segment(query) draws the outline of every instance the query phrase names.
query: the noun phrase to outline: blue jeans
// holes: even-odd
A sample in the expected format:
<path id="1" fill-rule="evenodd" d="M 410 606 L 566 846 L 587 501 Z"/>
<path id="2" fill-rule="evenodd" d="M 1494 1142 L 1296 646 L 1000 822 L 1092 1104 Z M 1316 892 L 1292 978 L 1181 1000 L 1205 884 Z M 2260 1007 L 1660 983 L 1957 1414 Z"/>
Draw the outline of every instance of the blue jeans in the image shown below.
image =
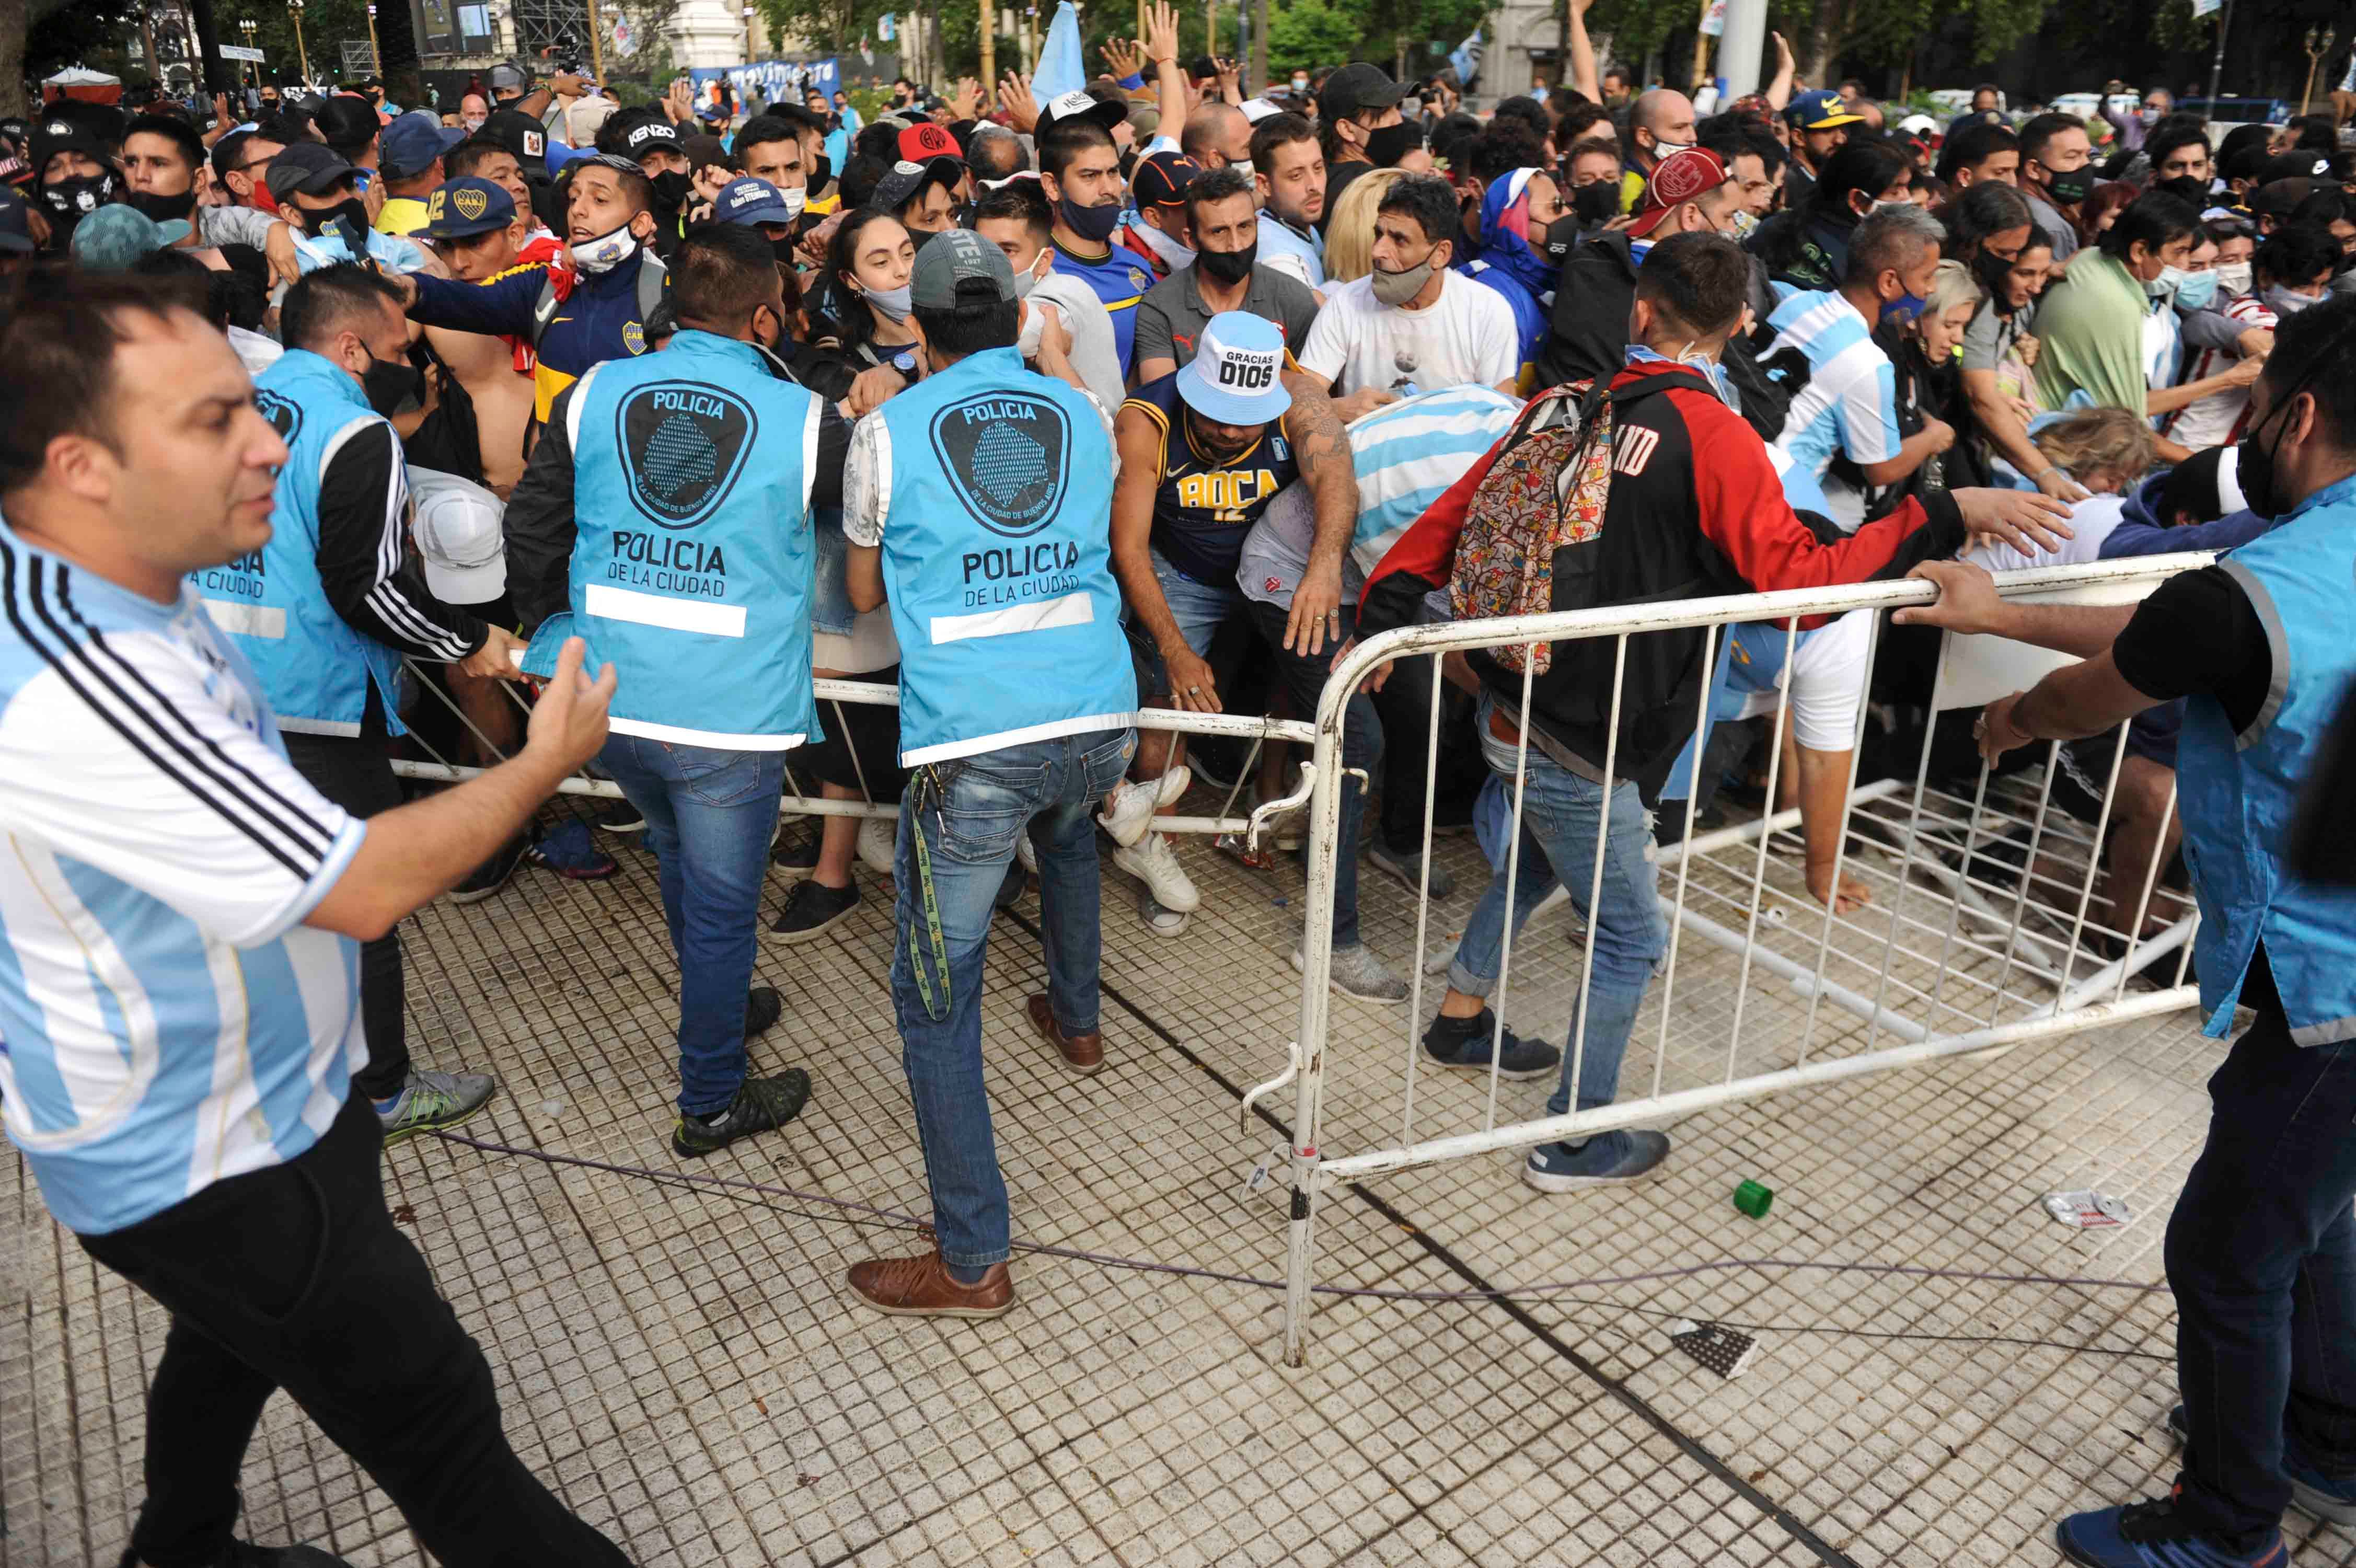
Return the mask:
<path id="1" fill-rule="evenodd" d="M 744 1020 L 756 947 L 760 901 L 782 793 L 785 752 L 710 748 L 613 734 L 599 753 L 598 764 L 646 819 L 648 843 L 659 859 L 660 893 L 671 944 L 680 971 L 680 1014 L 677 1035 L 682 1087 L 677 1102 L 681 1112 L 707 1115 L 726 1109 L 746 1076 Z"/>
<path id="2" fill-rule="evenodd" d="M 1647 854 L 1652 832 L 1635 784 L 1625 781 L 1609 789 L 1563 768 L 1533 745 L 1526 754 L 1521 849 L 1511 921 L 1516 934 L 1539 902 L 1560 882 L 1589 921 L 1593 967 L 1584 1004 L 1585 1038 L 1579 1053 L 1580 1013 L 1575 1010 L 1564 1051 L 1562 1080 L 1546 1108 L 1558 1116 L 1573 1109 L 1573 1058 L 1577 1057 L 1576 1108 L 1586 1111 L 1612 1103 L 1624 1052 L 1649 982 L 1667 951 L 1668 929 L 1656 894 L 1656 868 Z M 1500 865 L 1468 923 L 1449 973 L 1451 987 L 1470 995 L 1491 995 L 1501 973 L 1508 865 Z M 1485 760 L 1511 786 L 1516 750 L 1490 731 L 1493 699 L 1483 693 L 1475 716 Z M 1599 824 L 1608 812 L 1599 908 L 1586 909 L 1595 870 Z"/>
<path id="3" fill-rule="evenodd" d="M 1067 1034 L 1093 1033 L 1098 1026 L 1099 875 L 1092 808 L 1121 781 L 1135 749 L 1135 731 L 1122 728 L 1033 742 L 917 768 L 902 798 L 896 860 L 895 949 L 891 975 L 894 1004 L 930 1188 L 935 1230 L 943 1259 L 960 1267 L 983 1267 L 1010 1256 L 1009 1199 L 998 1165 L 982 1069 L 980 1003 L 987 944 L 994 901 L 1021 834 L 1028 832 L 1037 857 L 1049 999 L 1055 1019 Z M 928 862 L 931 899 L 942 940 L 937 950 L 929 929 L 919 843 Z"/>
<path id="4" fill-rule="evenodd" d="M 2165 1235 L 2166 1274 L 2179 1306 L 2179 1385 L 2190 1427 L 2178 1505 L 2206 1529 L 2254 1542 L 2273 1531 L 2292 1494 L 2281 1467 L 2286 1434 L 2307 1464 L 2337 1479 L 2356 1474 L 2356 1042 L 2295 1047 L 2261 949 L 2241 998 L 2258 1014 L 2207 1085 L 2214 1108 L 2205 1147 L 2190 1172 Z"/>

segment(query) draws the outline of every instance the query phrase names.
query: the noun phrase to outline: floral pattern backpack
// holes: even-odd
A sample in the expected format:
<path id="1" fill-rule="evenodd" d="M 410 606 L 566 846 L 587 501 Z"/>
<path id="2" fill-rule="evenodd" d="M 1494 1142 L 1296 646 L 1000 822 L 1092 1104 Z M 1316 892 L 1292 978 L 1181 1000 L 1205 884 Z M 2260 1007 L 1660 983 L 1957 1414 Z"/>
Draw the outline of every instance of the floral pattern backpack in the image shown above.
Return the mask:
<path id="1" fill-rule="evenodd" d="M 1459 620 L 1548 613 L 1553 607 L 1553 564 L 1557 550 L 1600 536 L 1612 480 L 1612 423 L 1610 405 L 1590 381 L 1581 380 L 1540 397 L 1505 439 L 1507 444 L 1475 489 L 1456 547 L 1450 588 L 1452 616 Z M 1507 668 L 1543 676 L 1551 667 L 1552 643 L 1543 640 L 1494 649 L 1494 658 Z"/>

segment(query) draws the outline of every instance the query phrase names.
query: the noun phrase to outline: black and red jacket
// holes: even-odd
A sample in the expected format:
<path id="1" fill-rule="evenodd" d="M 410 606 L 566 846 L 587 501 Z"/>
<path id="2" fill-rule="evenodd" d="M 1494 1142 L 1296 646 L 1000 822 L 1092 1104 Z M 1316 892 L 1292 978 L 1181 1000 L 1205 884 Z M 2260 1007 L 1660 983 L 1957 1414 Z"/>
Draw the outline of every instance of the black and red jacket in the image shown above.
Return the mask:
<path id="1" fill-rule="evenodd" d="M 1650 362 L 1622 369 L 1611 383 L 1614 467 L 1601 529 L 1592 539 L 1558 549 L 1552 564 L 1552 610 L 1562 611 L 1848 584 L 1905 575 L 1917 563 L 1953 554 L 1965 538 L 1954 498 L 1937 491 L 1842 537 L 1827 524 L 1822 535 L 1789 506 L 1762 440 L 1692 369 Z M 1704 668 L 1706 628 L 1639 633 L 1629 637 L 1614 774 L 1655 791 L 1695 728 Z M 1414 622 L 1424 595 L 1451 582 L 1457 542 L 1475 492 L 1500 455 L 1524 437 L 1552 395 L 1535 401 L 1513 428 L 1393 544 L 1364 585 L 1357 624 L 1361 637 Z M 1554 642 L 1549 671 L 1534 681 L 1528 722 L 1601 772 L 1607 763 L 1616 639 L 1600 637 Z M 1523 675 L 1476 651 L 1468 660 L 1505 714 L 1519 714 Z"/>

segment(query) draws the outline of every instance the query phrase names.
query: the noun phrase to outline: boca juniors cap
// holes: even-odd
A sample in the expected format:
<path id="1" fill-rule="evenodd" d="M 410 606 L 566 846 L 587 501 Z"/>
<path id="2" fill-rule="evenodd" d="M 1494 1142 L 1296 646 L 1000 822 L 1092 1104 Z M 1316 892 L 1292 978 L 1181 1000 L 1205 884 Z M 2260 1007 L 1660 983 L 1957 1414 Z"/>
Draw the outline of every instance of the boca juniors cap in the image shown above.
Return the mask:
<path id="1" fill-rule="evenodd" d="M 1282 331 L 1272 322 L 1247 312 L 1233 311 L 1216 314 L 1202 329 L 1195 356 L 1177 376 L 1178 392 L 1187 406 L 1209 420 L 1234 425 L 1263 424 L 1278 420 L 1290 409 L 1291 399 L 1281 380 L 1286 350 Z"/>

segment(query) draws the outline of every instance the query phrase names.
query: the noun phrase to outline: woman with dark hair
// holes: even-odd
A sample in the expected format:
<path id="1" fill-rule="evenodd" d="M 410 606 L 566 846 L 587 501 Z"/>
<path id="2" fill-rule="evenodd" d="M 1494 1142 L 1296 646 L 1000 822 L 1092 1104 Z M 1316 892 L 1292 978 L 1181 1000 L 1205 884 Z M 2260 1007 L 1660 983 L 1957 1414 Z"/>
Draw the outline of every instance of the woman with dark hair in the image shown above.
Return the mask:
<path id="1" fill-rule="evenodd" d="M 1961 392 L 1957 408 L 1967 415 L 1958 429 L 1970 432 L 1982 456 L 1999 456 L 2055 498 L 2072 502 L 2085 494 L 2070 475 L 2041 460 L 2029 435 L 2027 423 L 2035 407 L 2030 370 L 2041 347 L 2031 332 L 2038 298 L 2051 265 L 2051 242 L 2037 225 L 2028 200 L 2017 188 L 1990 180 L 1973 184 L 1943 212 L 1950 239 L 1942 254 L 1968 265 L 1983 296 L 1964 335 L 1957 362 Z"/>
<path id="2" fill-rule="evenodd" d="M 2037 375 L 2041 403 L 2050 409 L 2092 404 L 2120 407 L 2148 416 L 2165 413 L 2234 384 L 2247 384 L 2239 368 L 2182 385 L 2174 384 L 2180 344 L 2174 299 L 2195 248 L 2205 240 L 2194 209 L 2170 195 L 2154 193 L 2125 206 L 2100 235 L 2095 250 L 2073 261 L 2062 280 L 2049 291 L 2040 313 L 2043 346 Z M 2190 450 L 2162 437 L 2159 446 L 2162 461 L 2182 462 Z"/>
<path id="3" fill-rule="evenodd" d="M 822 318 L 816 323 L 819 349 L 840 351 L 856 370 L 889 365 L 913 381 L 922 374 L 920 338 L 911 321 L 909 285 L 916 249 L 907 230 L 893 215 L 863 207 L 846 215 L 830 240 L 824 274 L 827 299 Z"/>
<path id="4" fill-rule="evenodd" d="M 1765 264 L 1773 282 L 1802 290 L 1837 290 L 1845 277 L 1849 240 L 1858 223 L 1879 206 L 1904 203 L 1911 199 L 1912 166 L 1896 147 L 1879 142 L 1852 142 L 1833 152 L 1800 208 L 1768 218 L 1747 243 Z"/>

